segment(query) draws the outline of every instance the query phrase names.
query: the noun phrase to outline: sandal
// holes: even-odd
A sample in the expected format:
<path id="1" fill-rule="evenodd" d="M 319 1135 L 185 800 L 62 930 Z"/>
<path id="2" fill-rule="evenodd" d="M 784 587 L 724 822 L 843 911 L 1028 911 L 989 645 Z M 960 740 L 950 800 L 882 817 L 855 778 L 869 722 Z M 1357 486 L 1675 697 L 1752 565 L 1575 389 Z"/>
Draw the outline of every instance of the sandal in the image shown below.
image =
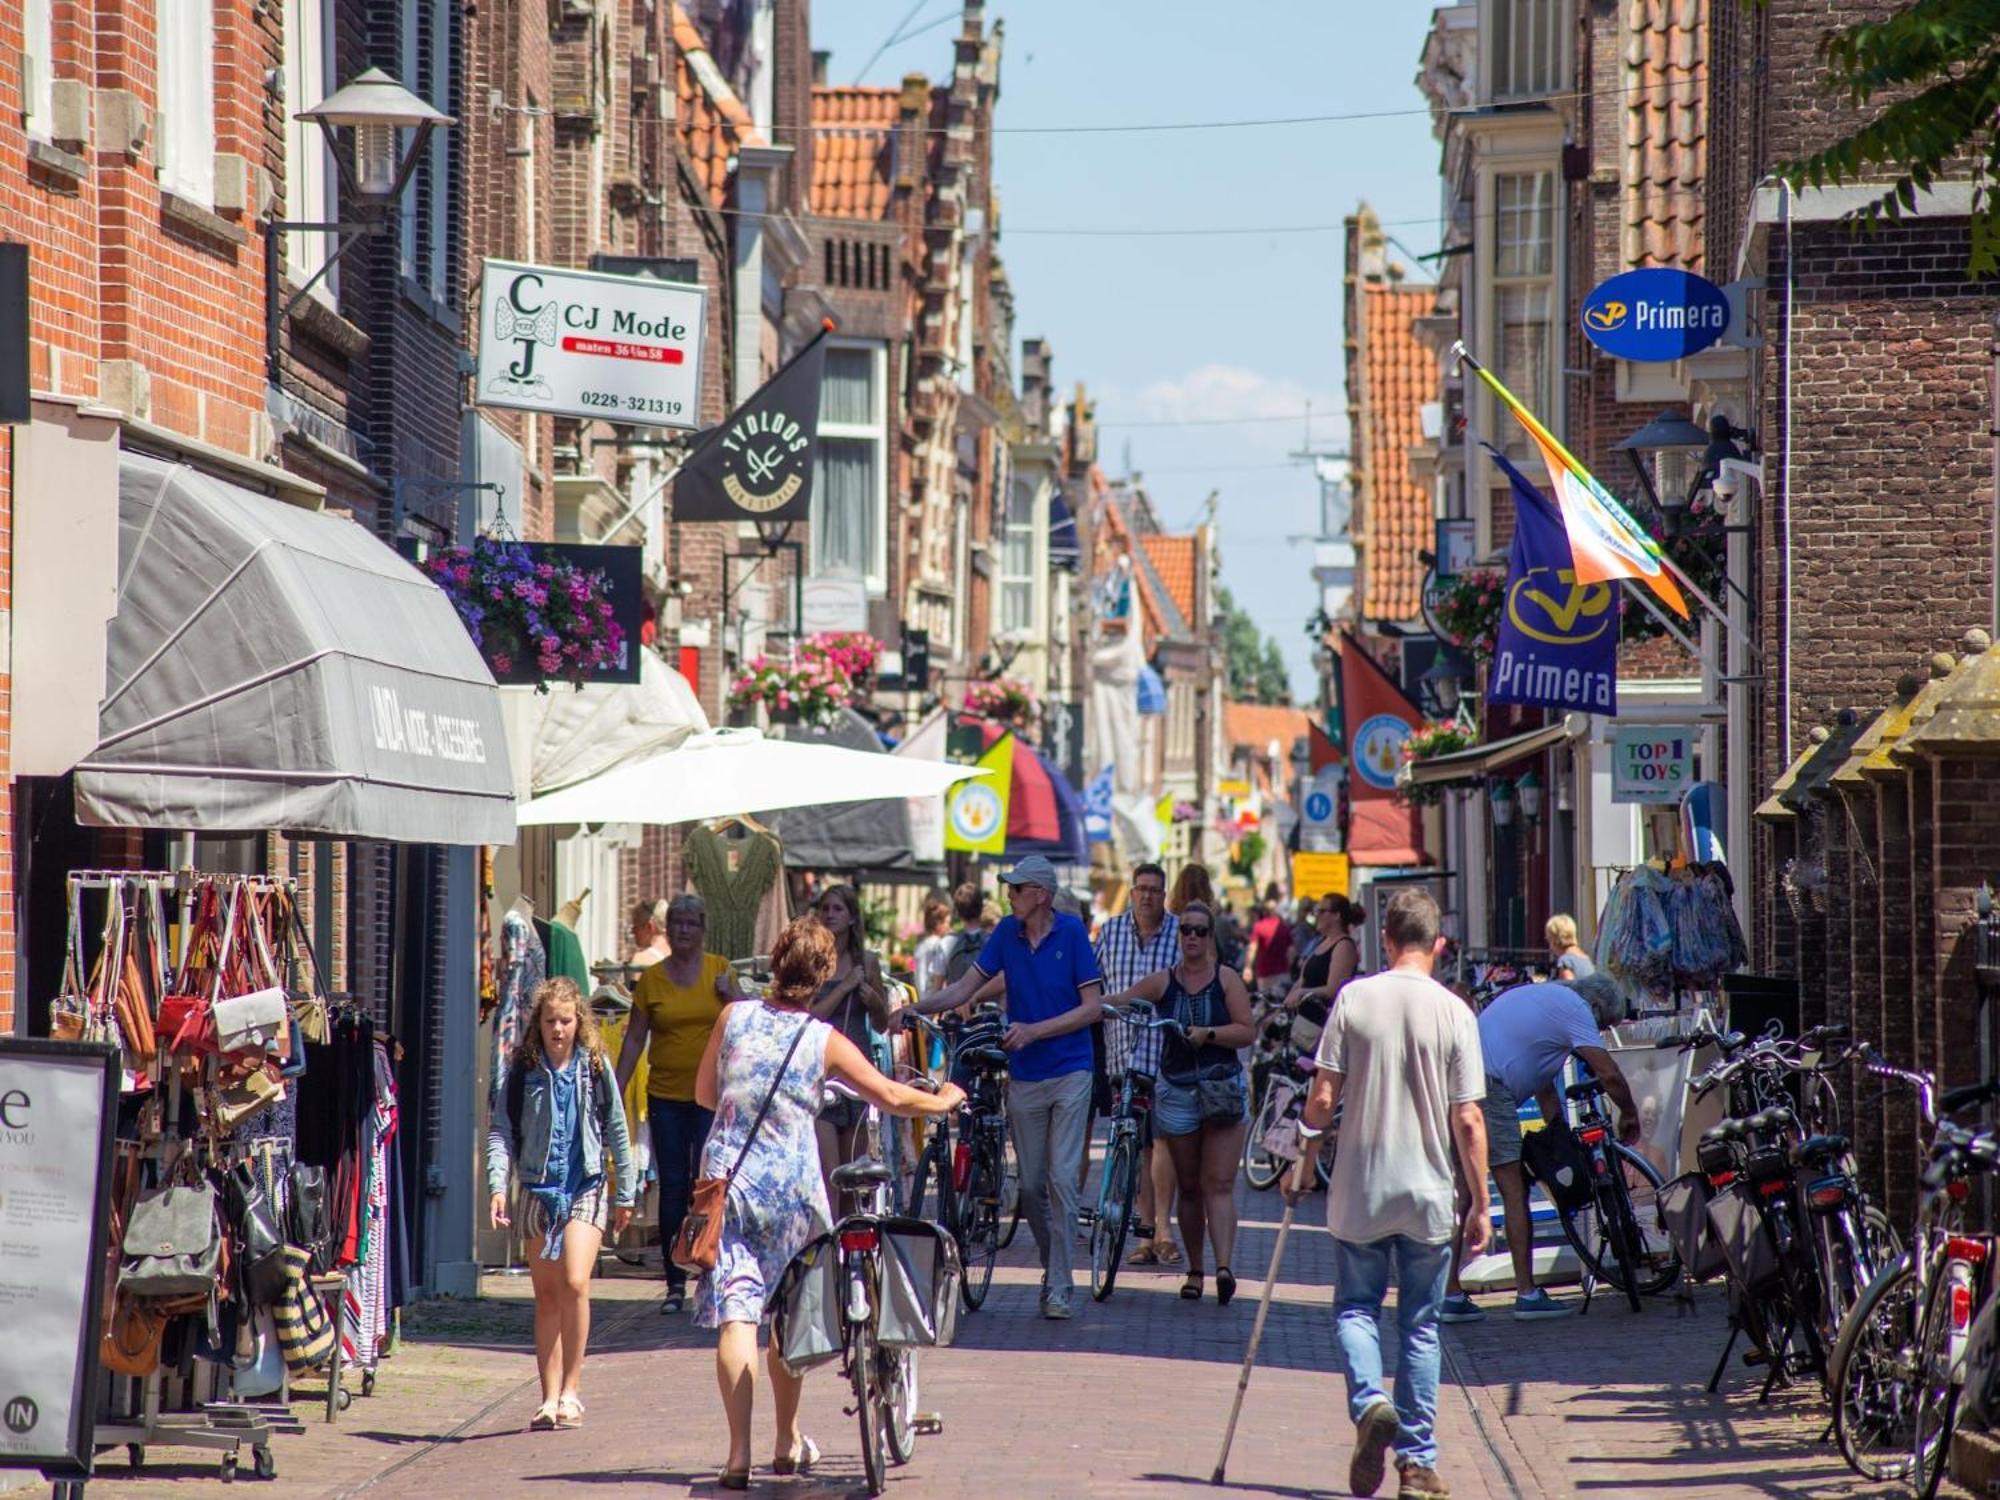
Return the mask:
<path id="1" fill-rule="evenodd" d="M 1126 1259 L 1126 1265 L 1137 1267 L 1153 1267 L 1162 1264 L 1157 1248 L 1151 1244 L 1142 1246 Z"/>
<path id="2" fill-rule="evenodd" d="M 772 1470 L 776 1475 L 810 1474 L 821 1459 L 821 1452 L 814 1440 L 809 1436 L 802 1435 L 797 1456 L 790 1458 L 774 1458 Z"/>
<path id="3" fill-rule="evenodd" d="M 1219 1266 L 1215 1277 L 1218 1305 L 1227 1306 L 1235 1293 L 1237 1283 L 1232 1271 L 1226 1266 Z"/>
<path id="4" fill-rule="evenodd" d="M 1184 1258 L 1176 1245 L 1170 1240 L 1163 1240 L 1155 1243 L 1152 1247 L 1158 1264 L 1165 1266 L 1178 1266 L 1184 1264 Z"/>
<path id="5" fill-rule="evenodd" d="M 529 1430 L 534 1431 L 554 1430 L 558 1422 L 558 1402 L 544 1402 L 534 1411 L 529 1424 Z"/>
<path id="6" fill-rule="evenodd" d="M 741 1470 L 732 1470 L 726 1469 L 721 1472 L 717 1481 L 718 1488 L 734 1491 L 746 1491 L 749 1487 L 750 1470 L 746 1468 Z"/>
<path id="7" fill-rule="evenodd" d="M 582 1426 L 585 1408 L 580 1396 L 570 1393 L 561 1397 L 556 1407 L 554 1425 L 562 1429 L 572 1429 Z"/>
<path id="8" fill-rule="evenodd" d="M 1180 1299 L 1197 1302 L 1202 1300 L 1204 1273 L 1197 1269 L 1188 1273 L 1179 1293 Z"/>

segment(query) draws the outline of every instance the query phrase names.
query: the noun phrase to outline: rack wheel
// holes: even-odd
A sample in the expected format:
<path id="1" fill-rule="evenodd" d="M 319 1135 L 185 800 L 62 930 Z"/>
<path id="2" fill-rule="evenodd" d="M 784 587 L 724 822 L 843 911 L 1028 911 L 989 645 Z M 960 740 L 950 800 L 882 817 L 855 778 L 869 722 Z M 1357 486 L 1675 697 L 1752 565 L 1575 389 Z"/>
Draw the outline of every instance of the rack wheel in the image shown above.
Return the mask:
<path id="1" fill-rule="evenodd" d="M 129 1466 L 136 1470 L 143 1467 L 146 1459 L 146 1447 L 142 1444 L 135 1443 L 127 1445 L 127 1453 Z"/>
<path id="2" fill-rule="evenodd" d="M 256 1477 L 262 1480 L 275 1479 L 277 1473 L 274 1456 L 271 1449 L 264 1445 L 255 1445 L 253 1449 L 254 1470 Z"/>
<path id="3" fill-rule="evenodd" d="M 337 1392 L 337 1410 L 344 1412 L 351 1406 L 353 1398 L 351 1391 L 343 1384 Z"/>
<path id="4" fill-rule="evenodd" d="M 226 1484 L 233 1483 L 237 1477 L 238 1459 L 237 1455 L 232 1452 L 222 1458 L 220 1466 L 220 1477 L 222 1482 Z"/>
<path id="5" fill-rule="evenodd" d="M 361 1393 L 364 1397 L 371 1397 L 375 1394 L 376 1374 L 372 1369 L 364 1371 L 362 1376 Z"/>

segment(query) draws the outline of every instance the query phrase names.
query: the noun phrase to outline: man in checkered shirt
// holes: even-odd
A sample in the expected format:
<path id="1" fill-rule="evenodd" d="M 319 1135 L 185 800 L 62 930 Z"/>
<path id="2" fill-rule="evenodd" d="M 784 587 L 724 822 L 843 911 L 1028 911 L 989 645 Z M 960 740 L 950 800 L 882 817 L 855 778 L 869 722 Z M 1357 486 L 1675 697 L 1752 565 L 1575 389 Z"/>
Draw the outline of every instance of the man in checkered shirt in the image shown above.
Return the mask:
<path id="1" fill-rule="evenodd" d="M 1148 975 L 1173 966 L 1178 960 L 1179 926 L 1177 917 L 1166 910 L 1166 876 L 1158 863 L 1141 864 L 1132 872 L 1129 908 L 1100 927 L 1095 949 L 1108 999 L 1128 989 Z M 1133 1264 L 1178 1264 L 1179 1260 L 1170 1229 L 1164 1228 L 1172 1201 L 1172 1169 L 1163 1147 L 1156 1147 L 1140 1180 L 1136 1212 L 1140 1223 L 1156 1225 L 1155 1239 L 1132 1257 Z M 1160 1031 L 1139 1031 L 1109 1014 L 1103 1020 L 1106 1069 L 1115 1100 L 1127 1070 L 1132 1068 L 1149 1081 L 1157 1071 L 1161 1044 Z M 1151 1146 L 1148 1116 L 1141 1148 Z M 1156 1220 L 1154 1212 L 1157 1203 L 1162 1210 Z"/>

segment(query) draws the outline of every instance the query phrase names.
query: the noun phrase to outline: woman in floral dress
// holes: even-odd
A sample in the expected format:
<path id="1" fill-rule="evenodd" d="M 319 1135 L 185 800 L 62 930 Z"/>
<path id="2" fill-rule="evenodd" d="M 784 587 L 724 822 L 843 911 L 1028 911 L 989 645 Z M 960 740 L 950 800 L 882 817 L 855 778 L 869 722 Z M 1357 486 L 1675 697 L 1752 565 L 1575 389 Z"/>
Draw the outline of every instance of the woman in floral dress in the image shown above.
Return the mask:
<path id="1" fill-rule="evenodd" d="M 748 1487 L 758 1325 L 767 1315 L 767 1297 L 794 1254 L 833 1225 L 814 1135 L 823 1082 L 830 1076 L 842 1080 L 889 1115 L 945 1114 L 963 1102 L 963 1092 L 953 1085 L 933 1094 L 894 1082 L 880 1073 L 851 1041 L 808 1013 L 807 1007 L 836 967 L 834 941 L 823 925 L 806 917 L 790 924 L 772 948 L 770 997 L 729 1004 L 709 1040 L 696 1080 L 697 1100 L 717 1115 L 701 1163 L 702 1177 L 725 1175 L 743 1154 L 728 1193 L 717 1263 L 698 1283 L 694 1314 L 698 1326 L 718 1328 L 717 1373 L 729 1426 L 729 1451 L 719 1485 L 737 1491 Z M 797 1419 L 802 1381 L 786 1369 L 773 1346 L 767 1353 L 778 1427 L 772 1469 L 779 1474 L 808 1472 L 819 1455 L 815 1443 L 799 1433 Z M 767 1095 L 773 1100 L 753 1139 L 748 1134 Z"/>

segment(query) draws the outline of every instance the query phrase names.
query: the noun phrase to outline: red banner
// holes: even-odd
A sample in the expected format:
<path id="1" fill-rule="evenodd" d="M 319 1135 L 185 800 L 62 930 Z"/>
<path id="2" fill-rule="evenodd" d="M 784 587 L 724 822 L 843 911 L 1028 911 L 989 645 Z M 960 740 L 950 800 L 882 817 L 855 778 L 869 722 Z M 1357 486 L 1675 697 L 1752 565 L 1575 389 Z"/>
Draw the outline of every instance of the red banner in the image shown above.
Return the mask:
<path id="1" fill-rule="evenodd" d="M 1396 796 L 1395 779 L 1404 742 L 1424 720 L 1420 711 L 1352 635 L 1342 634 L 1340 656 L 1341 720 L 1349 773 L 1350 819 L 1346 843 L 1351 860 L 1357 865 L 1398 866 L 1424 863 L 1420 811 Z"/>

